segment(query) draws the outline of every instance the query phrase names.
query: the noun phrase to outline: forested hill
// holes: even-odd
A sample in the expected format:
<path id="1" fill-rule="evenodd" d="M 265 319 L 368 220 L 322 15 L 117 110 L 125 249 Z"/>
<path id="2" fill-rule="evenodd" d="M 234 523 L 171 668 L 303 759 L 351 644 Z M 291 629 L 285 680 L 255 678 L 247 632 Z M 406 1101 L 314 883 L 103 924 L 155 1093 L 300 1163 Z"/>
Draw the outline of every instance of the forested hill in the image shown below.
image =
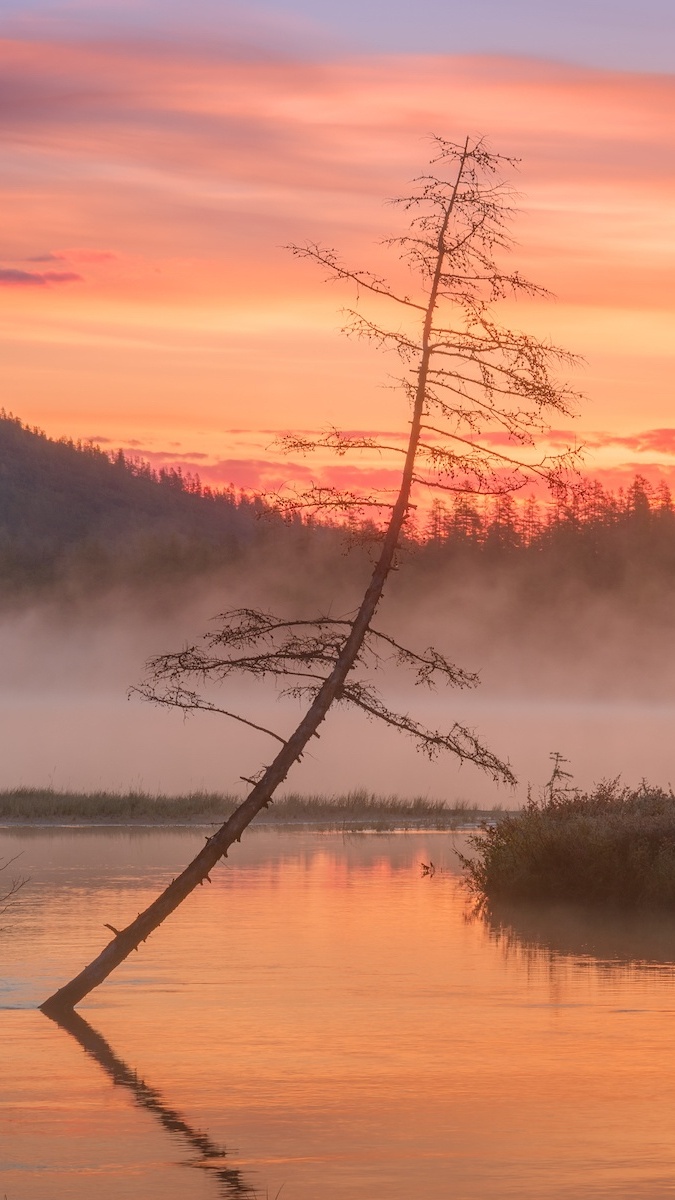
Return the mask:
<path id="1" fill-rule="evenodd" d="M 0 414 L 0 590 L 46 585 L 71 573 L 103 583 L 113 575 L 187 573 L 238 558 L 249 546 L 279 538 L 293 539 L 294 529 L 273 514 L 260 521 L 263 503 L 228 491 L 214 492 L 201 486 L 198 480 L 171 469 L 155 471 L 145 463 L 129 460 L 121 453 L 111 456 L 93 445 L 51 439 L 39 430 L 26 427 L 17 418 Z"/>
<path id="2" fill-rule="evenodd" d="M 313 604 L 331 604 L 335 585 L 362 580 L 371 560 L 367 539 L 356 538 L 356 552 L 344 557 L 344 538 L 335 528 L 283 518 L 267 509 L 261 500 L 201 487 L 198 479 L 170 469 L 155 471 L 148 464 L 67 440 L 56 441 L 4 414 L 0 414 L 0 603 L 55 589 L 101 591 L 118 584 L 153 589 L 164 584 L 190 585 L 197 576 L 239 577 L 249 585 L 252 570 L 260 584 L 263 573 L 276 589 L 311 598 Z M 596 592 L 653 593 L 670 599 L 675 581 L 675 507 L 668 489 L 637 477 L 625 491 L 609 492 L 589 480 L 563 501 L 514 500 L 512 496 L 476 498 L 460 492 L 446 502 L 435 502 L 426 517 L 419 517 L 403 557 L 407 567 L 392 582 L 392 590 L 413 598 L 470 581 L 487 590 L 508 579 L 530 608 L 536 602 L 548 604 L 572 585 Z"/>

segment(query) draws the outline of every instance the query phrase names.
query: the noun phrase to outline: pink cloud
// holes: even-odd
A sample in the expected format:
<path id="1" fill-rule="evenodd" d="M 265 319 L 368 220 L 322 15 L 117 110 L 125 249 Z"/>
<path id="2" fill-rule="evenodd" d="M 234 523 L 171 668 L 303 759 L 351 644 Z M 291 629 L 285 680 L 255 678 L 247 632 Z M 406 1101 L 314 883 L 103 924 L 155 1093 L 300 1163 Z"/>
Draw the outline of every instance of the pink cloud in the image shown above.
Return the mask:
<path id="1" fill-rule="evenodd" d="M 623 447 L 634 452 L 657 453 L 675 456 L 675 428 L 666 427 L 641 431 L 631 434 L 622 435 L 609 432 L 592 432 L 584 434 L 583 441 L 589 448 L 598 449 L 609 447 Z"/>
<path id="2" fill-rule="evenodd" d="M 52 284 L 68 283 L 83 280 L 81 275 L 71 272 L 58 272 L 54 271 L 40 272 L 34 272 L 11 268 L 0 268 L 0 287 L 43 287 Z"/>
<path id="3" fill-rule="evenodd" d="M 212 430 L 245 421 L 267 430 L 282 417 L 292 430 L 338 412 L 356 437 L 397 419 L 383 402 L 376 381 L 387 376 L 364 366 L 365 348 L 346 342 L 337 351 L 329 343 L 329 314 L 345 302 L 345 291 L 325 292 L 320 276 L 279 249 L 287 242 L 315 238 L 343 248 L 345 260 L 388 273 L 383 249 L 376 243 L 397 221 L 382 198 L 405 190 L 426 160 L 430 130 L 461 138 L 465 131 L 488 131 L 495 149 L 522 156 L 518 266 L 560 294 L 564 333 L 559 340 L 575 348 L 578 333 L 589 362 L 620 354 L 630 339 L 612 331 L 615 310 L 672 309 L 675 248 L 671 239 L 675 169 L 667 149 L 675 135 L 675 77 L 630 75 L 506 59 L 455 56 L 366 57 L 330 62 L 255 59 L 219 47 L 154 43 L 146 33 L 138 42 L 0 41 L 8 167 L 1 194 L 5 243 L 16 247 L 17 264 L 32 261 L 27 257 L 35 246 L 63 247 L 34 262 L 103 264 L 117 258 L 114 270 L 88 271 L 85 306 L 83 291 L 54 295 L 51 314 L 48 285 L 76 280 L 75 273 L 36 269 L 0 279 L 4 287 L 43 287 L 40 303 L 51 324 L 37 354 L 32 353 L 36 324 L 27 310 L 16 316 L 18 294 L 3 293 L 11 321 L 24 320 L 27 350 L 12 381 L 18 396 L 38 396 L 62 328 L 75 365 L 54 401 L 70 414 L 86 412 L 82 425 L 115 431 L 115 440 L 154 426 L 164 447 L 179 431 L 182 445 L 208 450 Z M 639 348 L 653 335 L 646 321 L 633 340 L 636 354 L 664 354 L 663 364 L 653 368 L 662 409 L 643 411 L 639 421 L 654 426 L 654 441 L 623 445 L 631 456 L 670 452 L 657 429 L 668 424 L 672 369 L 663 352 Z M 194 456 L 192 467 L 256 487 L 255 479 L 288 477 L 291 464 L 272 464 L 253 446 L 245 480 L 242 462 L 226 446 L 221 465 Z M 611 424 L 618 411 L 625 429 L 630 396 L 623 366 L 597 367 L 593 387 L 608 400 L 595 424 Z M 557 431 L 548 438 L 549 445 L 589 441 L 604 435 Z M 95 389 L 77 348 L 96 341 Z M 593 345 L 594 309 L 611 309 Z M 556 330 L 556 308 L 546 309 L 546 333 Z"/>
<path id="4" fill-rule="evenodd" d="M 219 488 L 235 487 L 251 492 L 278 492 L 315 483 L 340 489 L 390 489 L 398 485 L 399 473 L 395 468 L 353 464 L 342 462 L 315 463 L 302 462 L 281 458 L 231 457 L 208 461 L 206 453 L 196 452 L 179 454 L 166 450 L 145 450 L 135 439 L 122 449 L 129 458 L 148 462 L 157 469 L 166 468 L 180 469 L 183 474 L 198 475 L 203 485 Z"/>
<path id="5" fill-rule="evenodd" d="M 461 137 L 466 129 L 488 130 L 496 147 L 523 157 L 522 186 L 530 212 L 525 267 L 566 298 L 591 297 L 610 305 L 670 304 L 672 269 L 656 227 L 653 250 L 646 246 L 642 226 L 626 238 L 625 215 L 615 213 L 618 190 L 630 211 L 649 210 L 652 228 L 654 204 L 670 212 L 675 175 L 662 148 L 675 134 L 675 78 L 595 71 L 493 57 L 385 57 L 321 63 L 284 60 L 242 60 L 219 46 L 200 53 L 193 45 L 155 45 L 148 40 L 89 44 L 0 41 L 8 143 L 62 164 L 32 188 L 41 218 L 49 198 L 88 213 L 94 228 L 85 231 L 94 244 L 114 230 L 119 251 L 75 248 L 53 252 L 78 262 L 102 263 L 125 251 L 183 259 L 187 287 L 255 294 L 262 282 L 268 295 L 314 291 L 317 278 L 268 250 L 295 238 L 337 236 L 360 258 L 366 237 L 375 268 L 382 252 L 369 244 L 396 217 L 383 211 L 382 198 L 400 191 L 424 162 L 430 130 Z M 28 227 L 32 213 L 23 204 L 15 219 Z"/>
<path id="6" fill-rule="evenodd" d="M 108 250 L 104 250 L 83 248 L 74 248 L 53 252 L 52 258 L 58 261 L 67 261 L 86 264 L 99 264 L 116 260 L 118 255 Z"/>
<path id="7" fill-rule="evenodd" d="M 644 478 L 654 486 L 664 483 L 675 493 L 675 465 L 671 468 L 659 464 L 629 461 L 614 467 L 601 468 L 593 471 L 589 477 L 598 482 L 608 491 L 616 492 L 621 488 L 625 489 L 630 486 L 637 476 Z"/>
<path id="8" fill-rule="evenodd" d="M 92 249 L 80 248 L 51 251 L 41 254 L 28 256 L 25 261 L 33 263 L 40 263 L 72 261 L 73 262 L 95 264 L 116 260 L 118 256 L 111 251 Z"/>
<path id="9" fill-rule="evenodd" d="M 624 448 L 634 453 L 655 453 L 675 456 L 675 428 L 666 427 L 621 434 L 608 431 L 599 431 L 575 429 L 550 429 L 542 440 L 548 446 L 555 449 L 563 449 L 569 446 L 580 445 L 589 450 L 598 450 L 615 447 Z M 488 445 L 499 446 L 514 446 L 515 442 L 508 433 L 496 431 L 479 435 L 478 440 Z"/>
<path id="10" fill-rule="evenodd" d="M 243 456 L 207 461 L 207 455 L 200 452 L 184 454 L 160 450 L 143 450 L 136 441 L 127 452 L 132 458 L 136 454 L 156 467 L 180 469 L 185 474 L 199 475 L 202 485 L 218 489 L 233 487 L 249 493 L 287 496 L 313 484 L 361 494 L 390 493 L 398 487 L 400 473 L 395 466 L 352 463 L 343 461 L 317 462 Z M 655 484 L 665 482 L 675 490 L 675 468 L 649 459 L 648 452 L 675 454 L 675 429 L 643 431 L 634 435 L 589 434 L 587 441 L 594 448 L 618 446 L 629 450 L 646 452 L 643 459 L 630 458 L 610 466 L 596 466 L 590 461 L 581 469 L 582 476 L 597 481 L 610 490 L 628 486 L 638 474 Z M 573 431 L 559 430 L 553 434 L 554 449 L 571 445 Z M 436 494 L 421 487 L 415 501 L 425 510 Z M 500 434 L 494 440 L 487 436 L 484 440 L 501 446 Z"/>
<path id="11" fill-rule="evenodd" d="M 206 460 L 209 456 L 204 452 L 197 451 L 185 452 L 178 457 L 174 451 L 160 451 L 143 449 L 141 440 L 130 438 L 128 444 L 121 447 L 122 451 L 131 458 L 139 456 L 153 465 L 159 467 L 167 465 L 193 471 L 199 469 L 198 464 L 199 460 Z"/>
<path id="12" fill-rule="evenodd" d="M 242 61 L 221 48 L 201 55 L 192 47 L 153 46 L 152 41 L 80 44 L 7 41 L 0 43 L 10 127 L 25 139 L 69 146 L 61 138 L 70 129 L 72 151 L 95 152 L 90 130 L 106 126 L 106 153 L 123 151 L 124 160 L 183 165 L 185 173 L 204 167 L 250 181 L 374 195 L 379 203 L 384 178 L 399 187 L 403 164 L 414 170 L 420 157 L 419 140 L 433 130 L 489 129 L 494 139 L 525 155 L 528 172 L 535 161 L 541 181 L 558 181 L 562 162 L 583 178 L 670 182 L 672 174 L 660 150 L 664 136 L 672 135 L 675 81 L 666 76 L 630 75 L 494 57 L 374 57 L 340 62 Z"/>
<path id="13" fill-rule="evenodd" d="M 254 492 L 276 492 L 293 482 L 301 484 L 310 483 L 313 474 L 307 467 L 287 464 L 276 460 L 252 459 L 224 459 L 211 464 L 200 465 L 197 469 L 202 481 L 216 487 L 232 486 Z"/>

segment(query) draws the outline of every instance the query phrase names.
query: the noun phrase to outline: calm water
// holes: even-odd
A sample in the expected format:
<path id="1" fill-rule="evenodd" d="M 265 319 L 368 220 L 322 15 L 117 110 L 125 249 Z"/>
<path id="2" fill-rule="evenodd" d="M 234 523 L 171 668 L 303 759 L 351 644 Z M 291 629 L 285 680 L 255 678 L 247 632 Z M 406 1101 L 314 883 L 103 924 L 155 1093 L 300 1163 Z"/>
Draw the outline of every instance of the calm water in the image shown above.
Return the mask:
<path id="1" fill-rule="evenodd" d="M 178 871 L 202 840 L 198 831 L 107 832 L 74 831 L 0 834 L 0 856 L 24 851 L 17 868 L 32 878 L 0 936 L 3 970 L 0 1023 L 2 1085 L 0 1195 L 10 1200 L 191 1200 L 252 1196 L 298 1200 L 442 1200 L 675 1196 L 675 919 L 591 920 L 575 912 L 505 911 L 489 922 L 469 918 L 449 835 L 369 835 L 344 840 L 340 835 L 251 833 L 204 887 L 79 1010 L 84 1020 L 65 1031 L 33 1007 L 102 948 L 106 922 L 122 926 Z M 419 864 L 431 858 L 441 871 L 423 878 Z"/>

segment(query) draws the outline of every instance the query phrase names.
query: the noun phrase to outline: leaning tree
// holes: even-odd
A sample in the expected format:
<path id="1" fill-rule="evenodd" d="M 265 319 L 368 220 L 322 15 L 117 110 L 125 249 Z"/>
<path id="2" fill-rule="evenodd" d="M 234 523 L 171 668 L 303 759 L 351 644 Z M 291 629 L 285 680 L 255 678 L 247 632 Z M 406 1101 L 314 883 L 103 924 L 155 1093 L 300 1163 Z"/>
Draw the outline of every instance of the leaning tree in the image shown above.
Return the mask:
<path id="1" fill-rule="evenodd" d="M 295 256 L 311 260 L 330 278 L 353 285 L 357 304 L 347 314 L 346 330 L 396 354 L 400 365 L 397 405 L 401 427 L 408 425 L 407 443 L 388 445 L 376 438 L 355 436 L 331 428 L 313 441 L 291 435 L 282 440 L 292 453 L 329 449 L 340 455 L 376 449 L 402 456 L 397 494 L 361 494 L 316 486 L 279 500 L 283 508 L 353 511 L 377 508 L 383 515 L 376 562 L 361 600 L 349 620 L 320 615 L 312 620 L 291 620 L 249 607 L 221 614 L 213 631 L 197 645 L 152 659 L 140 691 L 146 699 L 187 710 L 206 708 L 263 730 L 262 726 L 213 701 L 203 688 L 236 675 L 279 678 L 288 694 L 306 699 L 304 715 L 289 735 L 264 729 L 279 746 L 274 758 L 251 782 L 250 794 L 175 880 L 126 927 L 117 931 L 96 959 L 41 1006 L 51 1016 L 68 1011 L 112 972 L 208 875 L 283 783 L 334 704 L 349 705 L 411 736 L 430 757 L 445 750 L 480 767 L 495 779 L 514 783 L 512 772 L 470 730 L 455 722 L 449 730 L 428 729 L 408 714 L 391 709 L 371 682 L 375 668 L 393 660 L 427 685 L 475 686 L 477 677 L 458 668 L 434 648 L 412 651 L 372 624 L 419 492 L 444 492 L 506 496 L 538 478 L 553 488 L 562 488 L 576 456 L 573 449 L 552 457 L 536 448 L 553 415 L 571 415 L 578 396 L 554 377 L 559 364 L 573 361 L 565 351 L 499 323 L 494 311 L 501 300 L 517 295 L 542 296 L 545 291 L 503 265 L 503 254 L 511 247 L 512 194 L 501 177 L 514 161 L 490 152 L 481 139 L 459 145 L 436 137 L 431 172 L 417 179 L 412 195 L 396 202 L 409 212 L 408 229 L 385 244 L 402 259 L 414 284 L 410 293 L 367 271 L 346 266 L 333 251 L 314 244 L 289 247 Z M 389 329 L 381 326 L 363 306 L 368 297 L 395 310 Z"/>

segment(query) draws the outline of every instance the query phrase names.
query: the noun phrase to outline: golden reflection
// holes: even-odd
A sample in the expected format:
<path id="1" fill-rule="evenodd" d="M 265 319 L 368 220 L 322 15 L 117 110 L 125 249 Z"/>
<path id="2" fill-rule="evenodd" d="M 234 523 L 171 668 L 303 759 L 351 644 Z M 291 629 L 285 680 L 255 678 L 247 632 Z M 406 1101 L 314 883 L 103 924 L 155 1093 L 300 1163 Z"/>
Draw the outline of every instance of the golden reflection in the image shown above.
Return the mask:
<path id="1" fill-rule="evenodd" d="M 218 1184 L 218 1195 L 225 1200 L 239 1200 L 243 1197 L 254 1200 L 256 1192 L 239 1169 L 226 1162 L 228 1151 L 216 1143 L 205 1133 L 192 1127 L 181 1113 L 167 1104 L 161 1092 L 150 1086 L 115 1053 L 107 1040 L 79 1014 L 73 1011 L 55 1016 L 46 1014 L 49 1019 L 72 1036 L 87 1054 L 99 1064 L 115 1085 L 126 1087 L 132 1094 L 136 1103 L 152 1113 L 168 1133 L 179 1137 L 198 1154 L 181 1165 L 211 1171 Z"/>
<path id="2" fill-rule="evenodd" d="M 671 1194 L 675 1177 L 675 998 L 675 917 L 504 906 L 467 924 L 467 895 L 455 874 L 447 834 L 352 837 L 294 832 L 258 833 L 240 845 L 232 862 L 127 964 L 120 981 L 101 990 L 97 1018 L 113 1046 L 123 1047 L 124 1063 L 79 1016 L 62 1033 L 31 1010 L 0 1013 L 0 1054 L 4 1062 L 0 1125 L 12 1153 L 3 1157 L 0 1192 L 12 1200 L 161 1200 L 208 1195 L 253 1200 L 253 1194 L 296 1200 L 571 1200 L 651 1200 Z M 77 965 L 106 920 L 116 924 L 143 905 L 157 875 L 171 875 L 195 834 L 157 831 L 142 837 L 68 832 L 26 839 L 26 870 L 36 882 L 3 942 L 3 975 L 17 984 L 7 998 L 23 1005 L 39 999 L 66 961 Z M 115 1083 L 124 1088 L 116 1105 L 108 1094 Z M 437 865 L 435 875 L 422 875 L 421 863 Z"/>

